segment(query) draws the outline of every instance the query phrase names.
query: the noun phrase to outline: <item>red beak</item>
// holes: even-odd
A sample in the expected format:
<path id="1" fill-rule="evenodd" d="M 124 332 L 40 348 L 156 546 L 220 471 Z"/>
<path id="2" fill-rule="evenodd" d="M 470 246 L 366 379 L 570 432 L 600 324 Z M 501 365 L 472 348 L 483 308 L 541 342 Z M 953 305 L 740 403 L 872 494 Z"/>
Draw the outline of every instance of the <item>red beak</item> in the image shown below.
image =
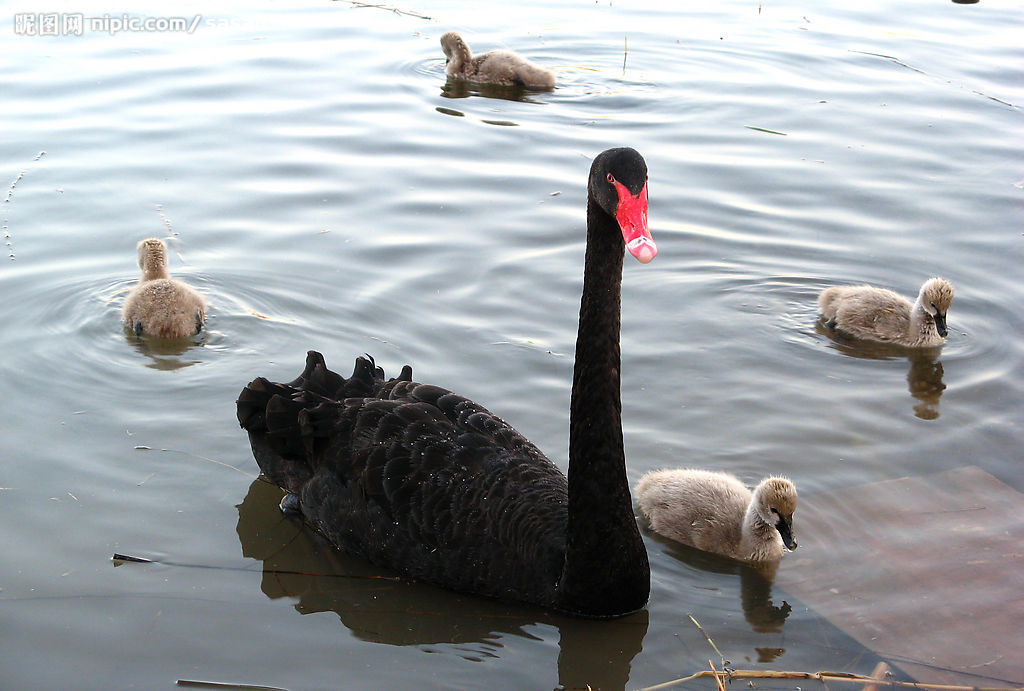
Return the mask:
<path id="1" fill-rule="evenodd" d="M 615 186 L 619 199 L 616 211 L 616 219 L 619 224 L 627 250 L 638 260 L 642 263 L 649 263 L 657 254 L 657 248 L 648 229 L 647 213 L 648 209 L 648 197 L 646 181 L 639 194 L 633 196 L 622 183 L 615 181 Z"/>

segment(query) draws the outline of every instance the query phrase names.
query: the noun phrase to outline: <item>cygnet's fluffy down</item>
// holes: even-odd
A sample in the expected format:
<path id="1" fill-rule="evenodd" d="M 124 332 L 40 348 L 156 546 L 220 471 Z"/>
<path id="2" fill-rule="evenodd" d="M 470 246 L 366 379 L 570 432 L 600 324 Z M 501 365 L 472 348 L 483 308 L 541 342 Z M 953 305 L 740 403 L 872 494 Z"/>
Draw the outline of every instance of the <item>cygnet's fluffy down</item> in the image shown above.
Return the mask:
<path id="1" fill-rule="evenodd" d="M 946 315 L 954 295 L 953 286 L 942 278 L 931 278 L 922 285 L 915 303 L 890 290 L 869 286 L 838 286 L 825 289 L 818 298 L 819 307 L 828 327 L 845 333 L 856 338 L 911 347 L 934 347 L 942 344 L 947 334 Z"/>
<path id="2" fill-rule="evenodd" d="M 776 560 L 797 547 L 792 530 L 792 522 L 797 500 L 796 488 L 790 480 L 780 477 L 770 477 L 762 481 L 752 493 L 737 477 L 727 473 L 690 469 L 668 469 L 649 472 L 641 478 L 635 489 L 641 513 L 648 518 L 652 529 L 663 536 L 702 550 L 749 562 L 763 562 Z"/>
<path id="3" fill-rule="evenodd" d="M 513 52 L 502 50 L 495 50 L 473 57 L 469 48 L 458 33 L 451 31 L 444 34 L 440 40 L 447 61 L 446 72 L 451 77 L 464 79 L 479 83 L 502 85 L 518 85 L 532 89 L 552 89 L 555 85 L 555 78 L 551 71 L 533 64 Z"/>
<path id="4" fill-rule="evenodd" d="M 198 333 L 204 325 L 206 307 L 205 300 L 197 291 L 179 280 L 170 278 L 167 268 L 167 255 L 165 242 L 157 238 L 149 238 L 138 243 L 138 262 L 142 272 L 139 282 L 126 298 L 122 311 L 122 321 L 138 335 L 145 335 L 163 338 L 184 338 Z"/>

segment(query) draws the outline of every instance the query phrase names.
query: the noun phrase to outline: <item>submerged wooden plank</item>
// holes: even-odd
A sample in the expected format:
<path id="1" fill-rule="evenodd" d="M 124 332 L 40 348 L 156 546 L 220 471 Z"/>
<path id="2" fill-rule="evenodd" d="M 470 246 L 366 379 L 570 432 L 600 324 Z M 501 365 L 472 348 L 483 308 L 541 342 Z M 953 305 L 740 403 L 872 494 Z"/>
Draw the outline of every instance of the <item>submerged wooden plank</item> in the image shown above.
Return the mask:
<path id="1" fill-rule="evenodd" d="M 1024 685 L 1024 496 L 978 467 L 969 466 L 922 477 L 904 478 L 844 489 L 826 495 L 803 498 L 796 518 L 800 548 L 786 558 L 775 583 L 850 635 L 920 681 L 938 684 L 994 685 Z"/>

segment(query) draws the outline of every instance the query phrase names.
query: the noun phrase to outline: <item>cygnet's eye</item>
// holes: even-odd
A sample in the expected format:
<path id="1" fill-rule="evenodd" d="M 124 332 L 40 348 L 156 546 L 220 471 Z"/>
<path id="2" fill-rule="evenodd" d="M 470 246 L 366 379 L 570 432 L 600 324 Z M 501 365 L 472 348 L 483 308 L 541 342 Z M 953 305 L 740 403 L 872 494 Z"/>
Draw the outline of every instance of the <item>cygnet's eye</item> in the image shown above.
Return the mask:
<path id="1" fill-rule="evenodd" d="M 608 173 L 606 177 L 608 182 L 614 184 L 616 181 L 615 177 L 610 173 Z"/>

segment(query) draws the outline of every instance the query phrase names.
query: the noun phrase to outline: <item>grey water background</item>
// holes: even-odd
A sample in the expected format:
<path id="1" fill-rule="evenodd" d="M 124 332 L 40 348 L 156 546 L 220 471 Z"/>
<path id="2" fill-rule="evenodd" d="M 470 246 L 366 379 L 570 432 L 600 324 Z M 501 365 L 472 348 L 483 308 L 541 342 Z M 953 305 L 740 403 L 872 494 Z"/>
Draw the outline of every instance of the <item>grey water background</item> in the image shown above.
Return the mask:
<path id="1" fill-rule="evenodd" d="M 391 579 L 389 574 L 333 552 L 276 511 L 280 492 L 262 482 L 233 410 L 240 387 L 257 375 L 291 380 L 312 347 L 346 375 L 356 355 L 370 352 L 390 374 L 410 362 L 416 377 L 469 395 L 509 421 L 565 468 L 569 393 L 582 271 L 586 174 L 592 157 L 608 146 L 633 145 L 650 168 L 650 224 L 661 253 L 650 266 L 628 261 L 623 282 L 622 396 L 629 479 L 665 465 L 725 469 L 752 483 L 770 472 L 793 477 L 803 497 L 826 497 L 849 486 L 975 464 L 1022 492 L 1022 265 L 1024 8 L 1014 2 L 794 3 L 519 2 L 395 4 L 411 15 L 341 2 L 221 3 L 215 10 L 142 1 L 125 8 L 92 3 L 43 10 L 84 15 L 83 35 L 32 35 L 15 15 L 41 11 L 15 3 L 1 19 L 0 187 L 5 256 L 0 265 L 0 631 L 0 686 L 7 688 L 168 688 L 181 678 L 302 688 L 637 688 L 700 671 L 716 656 L 689 618 L 692 613 L 736 667 L 869 672 L 878 657 L 790 596 L 752 585 L 749 570 L 647 536 L 654 586 L 647 611 L 615 622 L 576 621 L 525 606 L 495 603 Z M 932 274 L 956 285 L 945 348 L 918 356 L 833 341 L 817 325 L 815 294 L 829 284 L 871 282 L 911 295 Z M 210 299 L 208 331 L 194 343 L 138 343 L 119 326 L 119 304 L 137 277 L 134 244 L 149 235 L 168 239 L 172 271 Z M 475 51 L 510 47 L 557 72 L 555 92 L 479 91 L 446 82 L 438 37 L 454 27 Z M 89 17 L 168 17 L 200 19 L 193 32 L 102 31 Z M 112 567 L 115 551 L 170 563 Z"/>

